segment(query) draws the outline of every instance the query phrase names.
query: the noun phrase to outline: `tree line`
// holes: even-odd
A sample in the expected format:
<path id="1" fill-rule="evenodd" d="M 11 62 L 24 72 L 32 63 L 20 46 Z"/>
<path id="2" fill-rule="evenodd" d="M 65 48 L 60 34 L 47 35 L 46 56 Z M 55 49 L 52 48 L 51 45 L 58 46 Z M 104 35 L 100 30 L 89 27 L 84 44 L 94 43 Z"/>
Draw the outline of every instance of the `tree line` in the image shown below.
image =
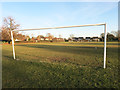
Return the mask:
<path id="1" fill-rule="evenodd" d="M 18 25 L 12 17 L 8 17 L 3 19 L 3 24 L 1 28 L 0 26 L 0 39 L 1 41 L 5 41 L 9 43 L 10 45 L 11 39 L 11 30 L 17 29 L 15 30 L 19 29 L 20 25 L 19 23 Z M 120 41 L 120 31 L 119 29 L 117 33 L 117 31 L 112 31 L 111 33 L 107 33 L 107 41 Z M 23 35 L 17 32 L 13 32 L 14 36 L 14 39 L 18 38 L 23 39 L 27 39 L 25 38 L 30 39 L 30 37 L 26 35 Z M 100 37 L 101 35 L 101 41 L 104 41 L 104 33 L 101 33 Z M 53 38 L 54 36 L 49 33 L 46 35 Z M 75 35 L 70 35 L 70 37 L 74 36 Z"/>

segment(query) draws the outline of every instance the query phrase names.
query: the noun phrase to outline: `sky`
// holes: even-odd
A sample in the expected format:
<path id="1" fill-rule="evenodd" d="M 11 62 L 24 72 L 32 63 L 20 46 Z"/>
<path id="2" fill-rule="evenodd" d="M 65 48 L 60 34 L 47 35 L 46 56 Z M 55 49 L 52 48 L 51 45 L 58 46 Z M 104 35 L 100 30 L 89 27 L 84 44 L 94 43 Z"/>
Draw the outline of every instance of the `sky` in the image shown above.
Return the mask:
<path id="1" fill-rule="evenodd" d="M 118 3 L 116 2 L 2 2 L 2 17 L 6 17 L 10 16 L 14 18 L 16 22 L 17 23 L 21 25 L 19 29 L 37 28 L 50 27 L 65 26 L 78 25 L 91 24 L 106 23 L 107 25 L 107 32 L 116 31 L 118 30 Z M 47 30 L 35 31 L 37 30 L 29 31 L 25 31 L 19 32 L 27 35 L 36 37 L 38 35 L 46 35 L 46 33 L 50 33 L 54 35 L 55 37 L 59 37 L 60 34 L 63 38 L 67 38 L 72 34 L 77 37 L 85 37 L 100 36 L 100 34 L 104 32 L 104 27 L 102 26 L 92 26 L 90 27 L 83 27 L 75 28 L 61 29 Z"/>

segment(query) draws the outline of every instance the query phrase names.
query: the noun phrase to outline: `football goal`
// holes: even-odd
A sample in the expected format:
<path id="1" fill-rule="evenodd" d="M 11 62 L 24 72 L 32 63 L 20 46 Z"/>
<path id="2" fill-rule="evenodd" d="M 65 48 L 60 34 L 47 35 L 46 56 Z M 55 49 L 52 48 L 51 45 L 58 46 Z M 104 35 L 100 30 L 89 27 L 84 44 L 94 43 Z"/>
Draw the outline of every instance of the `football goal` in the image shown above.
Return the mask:
<path id="1" fill-rule="evenodd" d="M 11 37 L 12 41 L 13 55 L 13 59 L 16 59 L 15 52 L 14 44 L 15 42 L 13 35 L 13 32 L 18 31 L 26 31 L 39 30 L 47 30 L 58 29 L 69 28 L 82 27 L 96 26 L 104 26 L 104 53 L 103 57 L 104 55 L 103 68 L 106 68 L 106 42 L 107 34 L 106 27 L 106 23 L 102 23 L 100 24 L 93 24 L 81 25 L 67 26 L 54 27 L 40 28 L 24 29 L 18 30 L 11 30 Z"/>

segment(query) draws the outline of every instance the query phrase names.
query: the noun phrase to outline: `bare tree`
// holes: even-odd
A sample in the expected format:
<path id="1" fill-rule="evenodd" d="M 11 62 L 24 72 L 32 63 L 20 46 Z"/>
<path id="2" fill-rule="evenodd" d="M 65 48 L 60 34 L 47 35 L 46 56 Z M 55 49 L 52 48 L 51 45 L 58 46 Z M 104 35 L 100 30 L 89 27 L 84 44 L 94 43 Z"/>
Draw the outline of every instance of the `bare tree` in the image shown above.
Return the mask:
<path id="1" fill-rule="evenodd" d="M 118 32 L 116 31 L 111 31 L 112 34 L 116 37 L 118 37 Z"/>
<path id="2" fill-rule="evenodd" d="M 47 33 L 46 36 L 50 38 L 54 38 L 54 36 L 49 33 Z"/>
<path id="3" fill-rule="evenodd" d="M 24 40 L 28 41 L 29 37 L 30 36 L 21 35 L 23 34 L 18 33 L 16 37 L 16 38 L 21 40 L 24 41 Z"/>
<path id="4" fill-rule="evenodd" d="M 103 38 L 104 38 L 104 33 L 101 33 L 100 37 Z"/>
<path id="5" fill-rule="evenodd" d="M 1 27 L 2 33 L 2 40 L 4 40 L 8 41 L 9 45 L 10 44 L 11 38 L 11 30 L 18 29 L 20 25 L 18 24 L 16 24 L 15 20 L 11 17 L 6 17 L 8 18 L 4 18 L 2 28 Z M 16 38 L 17 34 L 17 32 L 13 32 L 14 38 Z"/>

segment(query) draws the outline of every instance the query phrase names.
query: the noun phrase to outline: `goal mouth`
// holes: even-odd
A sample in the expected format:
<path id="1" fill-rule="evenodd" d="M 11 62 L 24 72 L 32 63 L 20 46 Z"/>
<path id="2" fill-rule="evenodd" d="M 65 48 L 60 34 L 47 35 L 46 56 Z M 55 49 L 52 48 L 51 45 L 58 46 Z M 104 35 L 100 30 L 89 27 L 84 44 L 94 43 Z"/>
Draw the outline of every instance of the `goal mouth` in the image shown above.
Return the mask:
<path id="1" fill-rule="evenodd" d="M 54 27 L 40 28 L 24 29 L 18 30 L 11 30 L 11 37 L 12 41 L 13 53 L 13 59 L 16 59 L 15 55 L 15 51 L 14 44 L 15 43 L 14 40 L 13 35 L 13 31 L 25 31 L 38 30 L 42 30 L 55 29 L 69 28 L 82 27 L 95 26 L 104 26 L 104 61 L 103 68 L 106 68 L 106 38 L 107 34 L 106 27 L 106 23 L 103 23 L 99 24 L 94 24 L 80 25 L 68 26 Z"/>

